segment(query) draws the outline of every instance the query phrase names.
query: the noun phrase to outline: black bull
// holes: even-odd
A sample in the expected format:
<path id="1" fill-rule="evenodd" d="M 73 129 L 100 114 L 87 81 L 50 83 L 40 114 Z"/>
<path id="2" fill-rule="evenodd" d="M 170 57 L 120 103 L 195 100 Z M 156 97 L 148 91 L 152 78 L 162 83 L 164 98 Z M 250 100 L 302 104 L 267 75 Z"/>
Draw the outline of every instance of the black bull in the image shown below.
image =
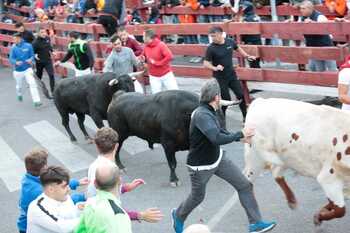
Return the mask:
<path id="1" fill-rule="evenodd" d="M 54 92 L 54 99 L 56 107 L 62 118 L 62 123 L 69 135 L 71 141 L 77 141 L 69 126 L 69 114 L 75 113 L 78 119 L 78 124 L 86 139 L 90 139 L 90 138 L 84 126 L 85 114 L 90 115 L 98 128 L 103 127 L 103 120 L 107 118 L 107 109 L 114 93 L 119 90 L 122 90 L 127 92 L 135 90 L 132 78 L 131 78 L 135 73 L 118 77 L 113 73 L 106 73 L 102 74 L 93 74 L 80 77 L 68 78 L 61 80 L 57 85 Z"/>
<path id="2" fill-rule="evenodd" d="M 147 96 L 137 93 L 129 93 L 117 92 L 114 96 L 108 108 L 107 117 L 110 126 L 119 133 L 119 146 L 115 156 L 117 165 L 122 169 L 125 168 L 121 162 L 119 153 L 124 141 L 130 136 L 137 136 L 147 141 L 151 149 L 154 143 L 160 143 L 164 149 L 170 170 L 170 184 L 177 187 L 179 180 L 175 172 L 177 164 L 175 152 L 189 149 L 189 128 L 192 111 L 199 106 L 199 96 L 190 92 L 178 90 L 171 90 L 162 92 L 152 95 Z M 223 114 L 219 114 L 221 122 L 224 127 L 224 118 Z"/>

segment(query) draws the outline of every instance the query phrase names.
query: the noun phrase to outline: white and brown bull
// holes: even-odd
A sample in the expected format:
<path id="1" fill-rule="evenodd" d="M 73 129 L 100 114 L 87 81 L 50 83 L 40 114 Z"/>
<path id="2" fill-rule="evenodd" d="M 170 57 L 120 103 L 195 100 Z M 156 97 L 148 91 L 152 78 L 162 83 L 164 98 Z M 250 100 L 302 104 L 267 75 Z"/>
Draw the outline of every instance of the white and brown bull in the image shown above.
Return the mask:
<path id="1" fill-rule="evenodd" d="M 329 201 L 330 202 L 314 215 L 314 222 L 317 226 L 323 221 L 345 216 L 345 204 L 344 197 L 350 197 L 350 113 L 327 106 L 318 106 L 302 102 L 284 99 L 270 98 L 272 99 L 256 99 L 250 106 L 246 119 L 246 127 L 256 127 L 256 133 L 250 145 L 245 144 L 245 167 L 244 172 L 248 179 L 252 181 L 267 167 L 270 169 L 275 179 L 285 194 L 289 205 L 292 209 L 296 206 L 297 202 L 294 194 L 284 179 L 283 174 L 286 169 L 292 169 L 301 175 L 315 178 L 323 189 Z"/>

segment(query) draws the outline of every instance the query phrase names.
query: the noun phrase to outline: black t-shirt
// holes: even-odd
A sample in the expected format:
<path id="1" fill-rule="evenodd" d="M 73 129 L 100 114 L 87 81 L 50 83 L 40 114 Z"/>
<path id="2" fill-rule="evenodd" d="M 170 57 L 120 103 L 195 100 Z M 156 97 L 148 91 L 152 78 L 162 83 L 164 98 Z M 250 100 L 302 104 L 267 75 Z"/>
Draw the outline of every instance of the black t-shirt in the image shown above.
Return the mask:
<path id="1" fill-rule="evenodd" d="M 213 66 L 221 65 L 225 68 L 224 69 L 223 71 L 213 71 L 213 76 L 216 78 L 223 78 L 232 77 L 233 73 L 233 61 L 232 63 L 233 50 L 237 50 L 239 48 L 238 47 L 234 40 L 229 38 L 225 38 L 225 43 L 223 44 L 219 44 L 211 43 L 208 47 L 206 53 L 205 59 L 213 64 Z"/>

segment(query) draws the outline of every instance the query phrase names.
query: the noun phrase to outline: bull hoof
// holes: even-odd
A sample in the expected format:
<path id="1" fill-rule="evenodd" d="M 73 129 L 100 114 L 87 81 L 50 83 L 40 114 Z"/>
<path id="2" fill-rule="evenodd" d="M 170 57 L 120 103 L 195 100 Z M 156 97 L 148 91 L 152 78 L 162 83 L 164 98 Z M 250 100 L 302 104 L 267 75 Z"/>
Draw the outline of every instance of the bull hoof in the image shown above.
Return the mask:
<path id="1" fill-rule="evenodd" d="M 292 210 L 293 210 L 297 209 L 298 205 L 296 202 L 288 202 L 288 207 Z"/>
<path id="2" fill-rule="evenodd" d="M 179 186 L 181 186 L 181 182 L 179 181 L 172 181 L 171 183 L 170 181 L 170 186 L 175 188 Z"/>
<path id="3" fill-rule="evenodd" d="M 319 213 L 316 213 L 313 218 L 313 222 L 315 226 L 319 226 L 323 223 L 322 222 L 319 217 Z"/>

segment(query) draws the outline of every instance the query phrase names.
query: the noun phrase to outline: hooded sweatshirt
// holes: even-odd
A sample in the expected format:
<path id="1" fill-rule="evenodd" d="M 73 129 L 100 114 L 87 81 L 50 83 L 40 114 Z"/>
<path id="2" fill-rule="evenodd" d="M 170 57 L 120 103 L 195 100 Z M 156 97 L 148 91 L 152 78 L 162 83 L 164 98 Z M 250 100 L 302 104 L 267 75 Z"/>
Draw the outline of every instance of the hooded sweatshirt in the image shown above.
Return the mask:
<path id="1" fill-rule="evenodd" d="M 157 77 L 161 77 L 173 70 L 171 70 L 171 68 L 170 63 L 173 57 L 173 56 L 170 50 L 166 45 L 165 43 L 161 42 L 158 38 L 154 38 L 150 43 L 146 44 L 145 48 L 144 49 L 144 55 L 146 58 L 148 66 L 149 75 Z M 152 64 L 151 60 L 154 60 L 154 64 Z"/>

